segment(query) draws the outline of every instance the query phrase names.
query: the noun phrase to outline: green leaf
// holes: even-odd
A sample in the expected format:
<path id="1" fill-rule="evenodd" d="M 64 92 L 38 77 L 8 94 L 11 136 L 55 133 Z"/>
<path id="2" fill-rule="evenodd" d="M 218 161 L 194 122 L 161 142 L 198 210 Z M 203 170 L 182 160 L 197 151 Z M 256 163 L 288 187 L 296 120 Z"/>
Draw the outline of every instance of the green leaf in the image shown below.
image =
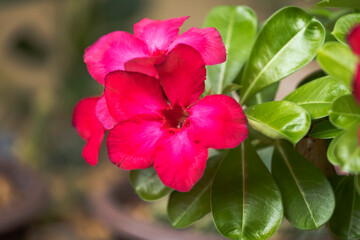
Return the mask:
<path id="1" fill-rule="evenodd" d="M 337 237 L 341 239 L 345 239 L 354 240 L 360 238 L 360 196 L 356 193 L 354 185 L 354 179 L 352 175 L 347 177 L 337 177 L 337 178 L 333 185 L 334 187 L 336 199 L 336 207 L 333 215 L 329 222 L 329 227 L 331 232 Z"/>
<path id="2" fill-rule="evenodd" d="M 225 88 L 233 82 L 248 57 L 256 35 L 257 27 L 257 20 L 256 15 L 251 8 L 243 6 L 219 6 L 212 9 L 206 17 L 205 26 L 208 27 L 215 27 L 221 34 L 227 53 L 227 59 L 224 63 L 207 67 L 207 74 L 206 89 L 218 94 L 222 93 L 224 88 Z"/>
<path id="3" fill-rule="evenodd" d="M 310 82 L 297 89 L 284 98 L 285 100 L 293 102 L 302 107 L 310 113 L 312 119 L 316 119 L 321 118 L 327 116 L 332 104 L 334 100 L 340 96 L 351 93 L 350 92 L 341 80 L 331 76 L 327 76 Z"/>
<path id="4" fill-rule="evenodd" d="M 208 213 L 210 212 L 210 192 L 214 177 L 217 169 L 220 163 L 224 158 L 227 155 L 223 153 L 219 155 L 209 159 L 207 165 L 204 175 L 200 181 L 188 192 L 181 192 L 173 191 L 170 196 L 168 205 L 167 210 L 169 219 L 173 227 L 179 228 L 183 228 L 188 226 L 200 219 Z"/>
<path id="5" fill-rule="evenodd" d="M 360 0 L 324 0 L 315 5 L 317 6 L 324 7 L 339 7 L 356 8 L 360 8 Z"/>
<path id="6" fill-rule="evenodd" d="M 281 191 L 284 207 L 285 215 L 288 220 L 296 227 L 303 230 L 316 229 L 323 225 L 330 219 L 335 207 L 335 198 L 330 184 L 322 172 L 295 150 L 289 143 L 283 142 L 279 142 L 276 146 L 273 156 L 272 163 L 272 174 Z"/>
<path id="7" fill-rule="evenodd" d="M 332 124 L 339 128 L 346 129 L 347 129 L 356 123 L 360 123 L 360 108 L 356 101 L 352 95 L 346 95 L 339 98 L 333 103 L 329 112 L 329 118 Z"/>
<path id="8" fill-rule="evenodd" d="M 336 38 L 339 41 L 344 44 L 347 44 L 347 36 L 352 28 L 357 24 L 360 24 L 360 13 L 352 13 L 354 14 L 349 14 L 342 17 L 338 19 L 335 25 L 334 29 L 332 33 Z"/>
<path id="9" fill-rule="evenodd" d="M 161 198 L 165 196 L 172 191 L 172 189 L 164 185 L 159 178 L 157 174 L 153 168 L 147 168 L 149 169 L 144 169 L 134 170 L 130 171 L 130 182 L 135 191 L 143 200 L 148 201 L 153 201 Z"/>
<path id="10" fill-rule="evenodd" d="M 351 88 L 351 82 L 354 76 L 355 66 L 357 62 L 356 56 L 354 55 L 349 47 L 337 42 L 328 42 L 323 45 L 323 47 L 318 51 L 317 60 L 322 69 L 330 75 L 334 76 L 344 81 L 344 82 L 349 89 Z"/>
<path id="11" fill-rule="evenodd" d="M 314 71 L 316 72 L 311 73 L 308 75 L 301 81 L 300 82 L 297 86 L 296 88 L 298 88 L 310 82 L 319 78 L 327 76 L 327 75 L 324 71 L 320 69 L 321 70 Z"/>
<path id="12" fill-rule="evenodd" d="M 269 86 L 268 86 L 257 93 L 247 101 L 247 106 L 250 106 L 259 104 L 267 102 L 272 101 L 274 100 L 279 87 L 279 82 L 277 82 L 273 84 Z"/>
<path id="13" fill-rule="evenodd" d="M 223 94 L 228 94 L 234 91 L 236 91 L 240 89 L 241 87 L 241 85 L 233 83 L 229 85 L 223 90 Z"/>
<path id="14" fill-rule="evenodd" d="M 275 102 L 269 102 L 253 106 L 245 109 L 245 113 L 248 119 L 248 121 L 251 127 L 265 135 L 273 139 L 286 139 L 290 141 L 295 144 L 307 133 L 310 127 L 311 123 L 311 118 L 309 114 L 302 108 L 294 103 L 286 101 L 277 101 Z"/>
<path id="15" fill-rule="evenodd" d="M 325 32 L 324 28 L 319 21 L 301 9 L 296 7 L 286 7 L 275 13 L 264 25 L 260 31 L 253 47 L 242 77 L 242 87 L 240 93 L 241 104 L 243 104 L 252 96 L 267 86 L 279 81 L 302 67 L 312 60 L 323 43 L 325 36 Z"/>
<path id="16" fill-rule="evenodd" d="M 309 135 L 314 138 L 325 139 L 330 139 L 334 138 L 343 132 L 343 130 L 341 129 L 339 129 L 332 125 L 330 121 L 325 121 L 315 125 L 315 126 L 311 131 Z"/>
<path id="17" fill-rule="evenodd" d="M 211 197 L 211 206 L 214 220 L 216 227 L 221 234 L 230 239 L 253 240 L 264 240 L 269 238 L 277 229 L 281 222 L 283 215 L 283 211 L 280 193 L 272 177 L 260 159 L 255 150 L 251 145 L 248 139 L 237 148 L 230 150 L 219 169 L 215 177 Z"/>
<path id="18" fill-rule="evenodd" d="M 356 124 L 344 133 L 338 136 L 330 143 L 327 154 L 329 161 L 335 165 L 340 166 L 344 172 L 360 173 L 360 149 L 358 141 L 358 131 L 360 125 Z"/>

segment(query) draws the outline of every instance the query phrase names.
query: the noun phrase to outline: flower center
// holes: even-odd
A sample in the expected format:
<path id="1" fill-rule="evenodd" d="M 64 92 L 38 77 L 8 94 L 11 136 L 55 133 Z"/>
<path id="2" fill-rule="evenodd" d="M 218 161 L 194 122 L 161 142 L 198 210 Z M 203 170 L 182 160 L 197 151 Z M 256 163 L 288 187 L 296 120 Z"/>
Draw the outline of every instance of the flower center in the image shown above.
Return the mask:
<path id="1" fill-rule="evenodd" d="M 164 109 L 162 112 L 163 116 L 164 116 L 165 120 L 164 126 L 167 128 L 177 129 L 181 129 L 183 126 L 186 120 L 189 116 L 189 114 L 187 110 L 183 108 L 178 104 L 175 104 L 172 108 L 168 109 Z"/>
<path id="2" fill-rule="evenodd" d="M 163 50 L 157 49 L 156 50 L 152 52 L 152 56 L 156 57 L 157 56 L 162 56 L 167 54 L 167 50 Z"/>

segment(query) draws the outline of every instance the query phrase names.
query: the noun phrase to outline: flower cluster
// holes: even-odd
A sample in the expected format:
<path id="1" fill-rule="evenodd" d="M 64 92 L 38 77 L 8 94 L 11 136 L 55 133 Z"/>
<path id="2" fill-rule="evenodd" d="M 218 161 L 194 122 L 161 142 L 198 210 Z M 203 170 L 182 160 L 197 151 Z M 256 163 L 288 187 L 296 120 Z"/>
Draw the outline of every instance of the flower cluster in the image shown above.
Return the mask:
<path id="1" fill-rule="evenodd" d="M 247 120 L 240 105 L 231 97 L 224 95 L 212 95 L 199 99 L 204 90 L 206 73 L 205 66 L 224 62 L 226 58 L 226 51 L 219 32 L 214 28 L 199 29 L 194 27 L 178 36 L 179 28 L 188 17 L 181 17 L 162 21 L 145 19 L 134 25 L 134 35 L 121 31 L 113 32 L 102 37 L 85 51 L 84 60 L 91 76 L 105 87 L 103 96 L 86 98 L 80 101 L 74 109 L 73 124 L 80 135 L 86 142 L 82 155 L 89 164 L 94 165 L 98 162 L 99 149 L 106 131 L 110 131 L 106 141 L 110 160 L 119 167 L 126 170 L 149 168 L 153 166 L 164 184 L 179 191 L 189 191 L 203 174 L 208 156 L 208 148 L 233 148 L 240 144 L 247 136 Z"/>

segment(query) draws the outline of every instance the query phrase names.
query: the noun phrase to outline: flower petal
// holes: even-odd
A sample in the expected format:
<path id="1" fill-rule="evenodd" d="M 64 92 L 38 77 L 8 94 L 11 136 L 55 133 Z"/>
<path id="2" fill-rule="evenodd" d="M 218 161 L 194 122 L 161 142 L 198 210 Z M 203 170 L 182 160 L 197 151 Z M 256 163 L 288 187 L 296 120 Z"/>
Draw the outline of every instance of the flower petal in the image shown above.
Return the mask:
<path id="1" fill-rule="evenodd" d="M 105 130 L 104 128 L 97 118 L 95 114 L 95 108 L 98 101 L 101 97 L 88 97 L 90 98 L 85 98 L 78 102 L 74 109 L 72 122 L 77 131 L 82 138 L 87 141 L 87 142 L 83 150 L 82 154 L 86 161 L 91 165 L 95 165 L 98 160 L 98 155 L 101 144 L 104 134 Z"/>
<path id="2" fill-rule="evenodd" d="M 348 36 L 348 40 L 349 44 L 353 50 L 355 54 L 360 55 L 360 25 L 356 25 L 352 30 Z"/>
<path id="3" fill-rule="evenodd" d="M 98 160 L 98 156 L 105 132 L 103 131 L 102 131 L 94 133 L 87 141 L 86 144 L 83 149 L 82 154 L 83 157 L 87 163 L 93 166 L 97 164 Z"/>
<path id="4" fill-rule="evenodd" d="M 118 71 L 109 74 L 106 79 L 104 93 L 109 111 L 117 122 L 128 120 L 139 115 L 159 115 L 160 110 L 168 107 L 168 104 L 165 99 L 162 89 L 158 80 L 139 73 L 135 73 Z"/>
<path id="5" fill-rule="evenodd" d="M 210 95 L 212 96 L 207 96 L 198 102 L 189 109 L 190 115 L 187 121 L 190 123 L 189 134 L 193 140 L 203 146 L 217 149 L 228 148 L 234 148 L 247 138 L 248 134 L 247 121 L 246 117 L 240 105 L 231 97 L 224 95 Z"/>
<path id="6" fill-rule="evenodd" d="M 100 83 L 104 85 L 104 81 L 107 74 L 113 71 L 120 70 L 124 70 L 124 64 L 131 59 L 149 56 L 147 45 L 139 39 L 130 34 L 126 32 L 119 31 L 115 31 L 106 35 L 102 37 L 98 40 L 92 45 L 85 50 L 84 58 L 84 62 L 86 63 L 88 70 L 91 76 Z"/>
<path id="7" fill-rule="evenodd" d="M 205 87 L 204 81 L 206 76 L 206 72 L 204 63 L 199 53 L 191 47 L 181 44 L 174 48 L 168 55 L 166 60 L 161 64 L 157 66 L 159 74 L 160 82 L 166 95 L 172 104 L 180 104 L 181 106 L 186 107 L 196 101 L 203 92 Z"/>
<path id="8" fill-rule="evenodd" d="M 159 177 L 164 184 L 178 191 L 183 192 L 189 191 L 202 176 L 205 168 L 208 154 L 207 149 L 193 142 L 188 138 L 186 129 L 172 135 L 168 133 L 158 141 L 155 156 L 154 167 Z"/>
<path id="9" fill-rule="evenodd" d="M 355 77 L 353 85 L 353 90 L 355 97 L 359 104 L 360 104 L 360 65 L 359 63 L 356 71 L 355 76 Z"/>
<path id="10" fill-rule="evenodd" d="M 206 65 L 212 65 L 221 63 L 226 60 L 226 50 L 220 34 L 214 27 L 210 27 L 203 29 L 195 28 L 193 27 L 179 36 L 172 44 L 169 49 L 170 51 L 179 44 L 184 44 L 192 47 L 200 53 Z"/>
<path id="11" fill-rule="evenodd" d="M 98 119 L 104 127 L 104 128 L 108 130 L 113 128 L 117 123 L 117 122 L 111 115 L 108 109 L 106 102 L 105 96 L 104 95 L 97 101 L 95 112 L 96 110 L 96 115 Z"/>
<path id="12" fill-rule="evenodd" d="M 143 58 L 136 58 L 129 61 L 125 63 L 125 67 L 126 71 L 142 73 L 151 77 L 154 77 L 158 79 L 159 77 L 157 70 L 154 66 L 164 61 L 165 57 L 164 55 L 160 55 L 160 56 L 147 57 Z"/>
<path id="13" fill-rule="evenodd" d="M 140 21 L 134 25 L 134 35 L 145 42 L 148 46 L 150 51 L 152 54 L 157 52 L 157 50 L 166 51 L 171 43 L 172 43 L 177 36 L 179 31 L 179 28 L 188 17 L 182 17 L 164 20 L 153 20 L 145 18 Z"/>
<path id="14" fill-rule="evenodd" d="M 153 163 L 155 146 L 158 139 L 162 137 L 163 133 L 161 122 L 155 119 L 152 121 L 141 119 L 134 119 L 136 120 L 127 121 L 119 123 L 116 127 L 109 132 L 107 139 L 107 146 L 110 160 L 119 167 L 126 170 L 139 169 L 149 168 Z"/>

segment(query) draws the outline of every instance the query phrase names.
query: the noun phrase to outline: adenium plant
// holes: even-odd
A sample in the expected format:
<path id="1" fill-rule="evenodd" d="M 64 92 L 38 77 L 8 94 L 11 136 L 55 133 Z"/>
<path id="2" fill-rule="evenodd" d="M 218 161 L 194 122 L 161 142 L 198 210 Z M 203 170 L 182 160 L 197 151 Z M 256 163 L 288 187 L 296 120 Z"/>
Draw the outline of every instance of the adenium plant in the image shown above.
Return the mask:
<path id="1" fill-rule="evenodd" d="M 73 125 L 86 143 L 83 152 L 84 159 L 93 166 L 97 163 L 100 146 L 107 130 L 106 142 L 109 158 L 118 168 L 130 170 L 130 181 L 136 192 L 143 200 L 153 201 L 169 195 L 168 208 L 169 221 L 177 228 L 187 227 L 211 212 L 217 231 L 228 239 L 260 240 L 269 238 L 276 232 L 284 217 L 295 227 L 302 230 L 313 230 L 325 225 L 334 237 L 341 239 L 360 239 L 360 233 L 360 4 L 359 0 L 343 1 L 328 0 L 318 3 L 318 7 L 308 11 L 295 7 L 286 7 L 275 13 L 259 27 L 253 10 L 244 6 L 219 6 L 209 12 L 203 29 L 193 28 L 179 35 L 179 29 L 187 17 L 159 20 L 144 19 L 134 25 L 134 35 L 120 31 L 107 34 L 86 49 L 84 59 L 90 75 L 104 87 L 104 92 L 96 97 L 85 98 L 76 105 L 73 116 Z M 280 81 L 312 61 L 317 61 L 321 69 L 301 80 L 297 88 L 282 100 L 273 101 Z M 343 7 L 336 12 L 326 7 Z"/>

